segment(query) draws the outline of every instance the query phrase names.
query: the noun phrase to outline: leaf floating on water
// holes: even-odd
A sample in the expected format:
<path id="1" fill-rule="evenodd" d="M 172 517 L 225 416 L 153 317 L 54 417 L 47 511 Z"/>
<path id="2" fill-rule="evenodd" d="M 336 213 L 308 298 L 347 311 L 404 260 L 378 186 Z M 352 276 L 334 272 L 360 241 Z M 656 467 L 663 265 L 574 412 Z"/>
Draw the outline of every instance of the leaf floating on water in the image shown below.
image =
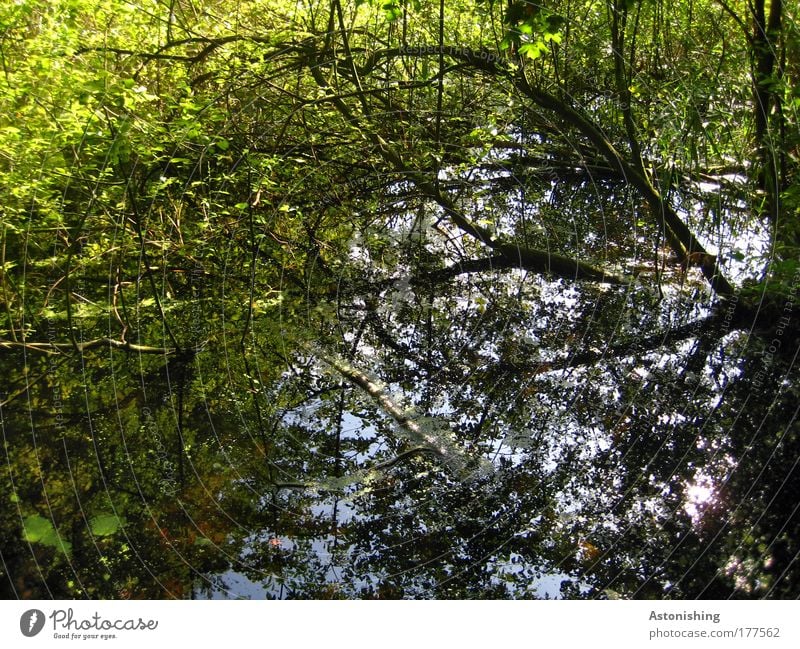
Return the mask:
<path id="1" fill-rule="evenodd" d="M 30 515 L 23 522 L 25 540 L 32 542 L 42 542 L 42 539 L 47 538 L 55 532 L 51 521 L 40 516 L 36 515 Z"/>
<path id="2" fill-rule="evenodd" d="M 71 554 L 72 545 L 61 538 L 51 521 L 38 515 L 32 515 L 23 520 L 23 524 L 25 540 L 56 548 L 68 556 Z"/>
<path id="3" fill-rule="evenodd" d="M 90 528 L 93 535 L 98 536 L 110 536 L 116 532 L 124 522 L 124 520 L 114 514 L 101 514 L 91 519 L 90 524 Z"/>

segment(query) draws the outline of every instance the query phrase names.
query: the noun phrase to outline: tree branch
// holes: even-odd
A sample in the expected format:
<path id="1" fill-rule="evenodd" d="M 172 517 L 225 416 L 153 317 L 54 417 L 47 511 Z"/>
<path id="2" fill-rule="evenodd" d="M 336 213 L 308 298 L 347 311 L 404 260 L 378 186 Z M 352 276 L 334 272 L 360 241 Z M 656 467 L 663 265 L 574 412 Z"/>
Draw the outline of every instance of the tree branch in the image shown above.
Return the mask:
<path id="1" fill-rule="evenodd" d="M 135 344 L 106 337 L 80 343 L 32 342 L 20 342 L 8 341 L 0 339 L 0 349 L 24 349 L 52 355 L 57 355 L 69 351 L 75 351 L 82 352 L 105 346 L 109 346 L 124 351 L 142 354 L 171 355 L 177 353 L 178 349 L 171 347 L 155 347 Z M 188 350 L 179 350 L 183 352 Z"/>
<path id="2" fill-rule="evenodd" d="M 618 284 L 628 284 L 626 280 L 583 262 L 553 254 L 549 252 L 524 247 L 517 244 L 495 240 L 489 230 L 474 223 L 464 215 L 442 191 L 422 173 L 407 166 L 397 151 L 378 134 L 368 131 L 363 134 L 375 144 L 382 157 L 398 171 L 407 177 L 430 199 L 437 203 L 460 230 L 500 253 L 507 261 L 515 260 L 518 266 L 535 272 L 552 274 L 565 279 L 574 280 L 587 280 Z M 351 110 L 338 96 L 331 96 L 330 100 L 343 116 L 354 125 L 357 121 Z M 317 65 L 315 57 L 312 53 L 309 68 L 316 82 L 324 89 L 330 88 Z"/>
<path id="3" fill-rule="evenodd" d="M 524 75 L 500 64 L 501 60 L 494 54 L 462 47 L 419 46 L 408 48 L 390 48 L 372 54 L 362 69 L 362 74 L 372 68 L 380 59 L 395 56 L 427 56 L 438 55 L 441 48 L 448 55 L 492 76 L 505 78 L 519 91 L 536 105 L 559 116 L 588 139 L 622 179 L 632 184 L 647 202 L 677 257 L 683 263 L 691 253 L 709 254 L 676 212 L 661 195 L 646 176 L 625 159 L 592 121 L 568 104 L 540 88 L 531 86 Z M 733 287 L 721 273 L 719 265 L 703 267 L 702 271 L 714 291 L 721 295 L 728 296 L 734 293 Z M 453 214 L 454 210 L 442 205 L 461 229 L 490 245 L 491 238 L 458 215 Z"/>

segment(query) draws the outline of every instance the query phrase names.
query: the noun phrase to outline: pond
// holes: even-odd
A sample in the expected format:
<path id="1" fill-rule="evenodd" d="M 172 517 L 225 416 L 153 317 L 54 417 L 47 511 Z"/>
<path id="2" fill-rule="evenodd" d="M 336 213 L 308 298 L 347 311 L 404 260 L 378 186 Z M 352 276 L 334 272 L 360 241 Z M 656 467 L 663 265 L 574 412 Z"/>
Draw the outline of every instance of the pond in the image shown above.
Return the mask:
<path id="1" fill-rule="evenodd" d="M 646 287 L 567 289 L 563 284 L 515 270 L 462 277 L 447 286 L 356 281 L 317 302 L 282 286 L 273 300 L 251 310 L 245 335 L 233 336 L 225 323 L 242 332 L 241 309 L 221 281 L 197 277 L 165 312 L 177 339 L 199 342 L 174 352 L 158 318 L 141 325 L 151 340 L 164 340 L 162 353 L 106 343 L 46 349 L 10 347 L 3 354 L 2 432 L 4 442 L 2 544 L 4 594 L 11 597 L 182 598 L 479 598 L 774 597 L 794 593 L 797 583 L 797 379 L 788 336 L 783 353 L 768 355 L 769 342 L 714 321 L 705 309 L 684 314 L 681 326 L 661 327 L 683 307 L 668 297 L 654 309 Z M 80 342 L 103 334 L 103 321 L 81 319 Z M 65 323 L 51 318 L 38 339 L 60 338 Z"/>

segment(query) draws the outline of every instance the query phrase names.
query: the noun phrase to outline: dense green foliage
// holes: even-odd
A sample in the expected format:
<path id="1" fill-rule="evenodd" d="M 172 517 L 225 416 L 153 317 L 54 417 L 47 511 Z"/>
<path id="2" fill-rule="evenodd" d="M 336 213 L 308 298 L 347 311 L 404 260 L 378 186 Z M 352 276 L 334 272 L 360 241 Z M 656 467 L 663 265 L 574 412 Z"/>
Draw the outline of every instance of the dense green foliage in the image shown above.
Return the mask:
<path id="1" fill-rule="evenodd" d="M 0 477 L 3 593 L 25 597 L 189 597 L 231 588 L 233 596 L 314 597 L 794 597 L 799 580 L 797 353 L 800 342 L 800 31 L 795 8 L 778 0 L 617 0 L 285 3 L 277 0 L 18 0 L 0 7 L 0 372 L 0 414 L 6 459 Z"/>

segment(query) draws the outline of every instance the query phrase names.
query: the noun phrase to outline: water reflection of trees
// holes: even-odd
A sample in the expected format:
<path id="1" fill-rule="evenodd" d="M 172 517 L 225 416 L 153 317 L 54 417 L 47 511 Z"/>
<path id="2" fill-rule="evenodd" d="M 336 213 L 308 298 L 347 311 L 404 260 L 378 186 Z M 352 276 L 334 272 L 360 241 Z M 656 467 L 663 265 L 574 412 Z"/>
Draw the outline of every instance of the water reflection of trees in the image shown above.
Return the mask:
<path id="1" fill-rule="evenodd" d="M 766 246 L 771 226 L 756 209 L 762 198 L 741 159 L 736 129 L 712 147 L 699 123 L 687 134 L 680 109 L 665 104 L 653 141 L 636 143 L 598 79 L 563 79 L 565 91 L 551 95 L 495 61 L 479 63 L 467 47 L 454 54 L 438 91 L 417 58 L 402 60 L 396 48 L 377 48 L 357 29 L 349 38 L 365 38 L 357 71 L 340 37 L 300 39 L 264 57 L 260 40 L 207 41 L 208 76 L 194 78 L 194 59 L 166 70 L 146 55 L 143 71 L 183 75 L 184 103 L 167 107 L 134 102 L 127 76 L 107 94 L 142 115 L 124 143 L 86 153 L 85 178 L 67 187 L 46 176 L 63 199 L 56 234 L 30 236 L 19 223 L 4 236 L 3 247 L 24 262 L 25 271 L 4 268 L 2 428 L 5 446 L 0 533 L 6 596 L 185 597 L 254 595 L 273 597 L 788 597 L 797 587 L 797 323 L 789 231 L 773 233 L 784 244 L 761 285 L 763 261 L 746 240 Z M 653 161 L 652 175 L 599 140 L 593 124 L 619 146 Z M 679 242 L 665 216 L 685 222 L 691 237 Z M 683 244 L 696 236 L 719 256 Z M 244 48 L 214 59 L 232 41 Z M 563 96 L 584 99 L 580 114 Z M 24 305 L 9 297 L 24 284 Z M 250 84 L 238 83 L 246 59 Z"/>
<path id="2" fill-rule="evenodd" d="M 78 589 L 95 596 L 183 596 L 214 592 L 231 572 L 265 585 L 267 595 L 294 597 L 411 597 L 630 596 L 781 596 L 791 593 L 796 550 L 796 389 L 791 380 L 791 359 L 776 354 L 764 363 L 765 340 L 726 326 L 724 312 L 708 314 L 667 298 L 654 305 L 649 289 L 566 285 L 507 268 L 471 273 L 446 272 L 418 241 L 397 248 L 412 279 L 406 282 L 362 276 L 332 296 L 326 292 L 295 305 L 301 319 L 315 319 L 314 335 L 294 332 L 275 337 L 273 321 L 293 312 L 286 302 L 253 319 L 248 344 L 222 357 L 216 339 L 192 355 L 165 361 L 114 351 L 69 358 L 54 373 L 48 359 L 28 361 L 29 372 L 46 376 L 4 410 L 4 433 L 11 448 L 7 494 L 46 507 L 72 551 L 7 537 L 3 557 L 18 594 L 64 596 Z M 466 457 L 490 459 L 494 471 L 456 477 L 429 453 L 407 453 L 415 444 L 375 397 L 301 344 L 302 337 L 350 360 L 426 431 L 443 436 Z M 120 528 L 105 536 L 89 534 L 93 516 L 117 514 Z M 8 503 L 5 535 L 19 529 L 17 508 Z M 63 414 L 56 421 L 51 404 L 57 389 Z"/>

